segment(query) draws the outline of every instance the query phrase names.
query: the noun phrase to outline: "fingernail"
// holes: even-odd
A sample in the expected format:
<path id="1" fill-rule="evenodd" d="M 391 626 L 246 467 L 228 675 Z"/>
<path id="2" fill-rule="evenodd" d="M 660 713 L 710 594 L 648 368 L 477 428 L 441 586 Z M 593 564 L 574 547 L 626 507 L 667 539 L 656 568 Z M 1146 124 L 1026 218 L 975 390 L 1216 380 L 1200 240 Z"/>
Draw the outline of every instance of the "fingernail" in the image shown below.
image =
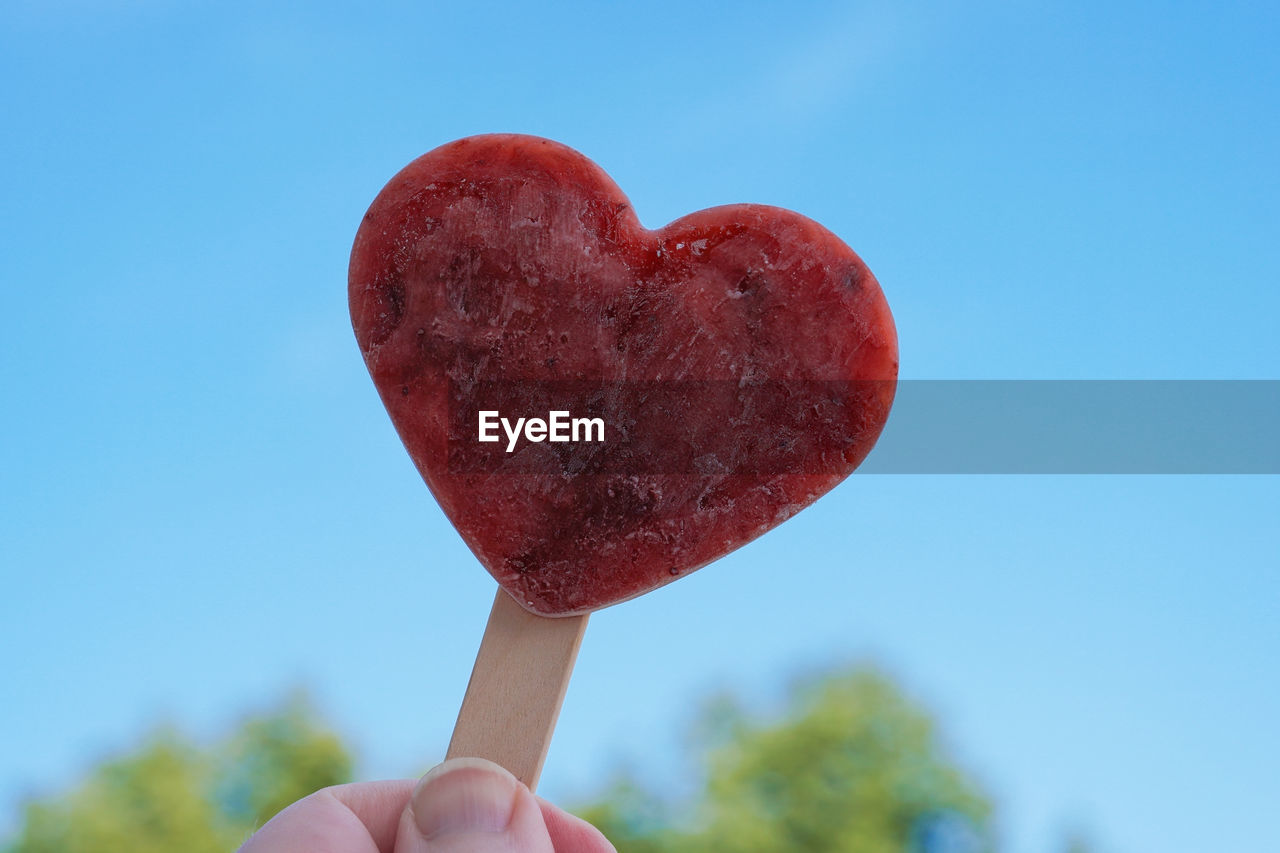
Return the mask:
<path id="1" fill-rule="evenodd" d="M 443 763 L 426 774 L 415 788 L 412 804 L 415 822 L 424 838 L 430 839 L 448 835 L 468 833 L 500 833 L 508 827 L 513 810 L 518 783 L 511 774 L 489 761 L 475 758 L 458 758 Z"/>

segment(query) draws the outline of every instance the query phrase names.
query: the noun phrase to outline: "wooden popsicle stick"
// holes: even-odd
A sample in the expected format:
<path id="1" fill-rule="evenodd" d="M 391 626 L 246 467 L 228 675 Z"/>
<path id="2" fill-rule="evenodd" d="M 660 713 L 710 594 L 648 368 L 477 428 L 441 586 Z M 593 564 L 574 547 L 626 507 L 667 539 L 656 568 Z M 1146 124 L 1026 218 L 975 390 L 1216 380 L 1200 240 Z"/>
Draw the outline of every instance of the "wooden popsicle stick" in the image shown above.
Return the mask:
<path id="1" fill-rule="evenodd" d="M 500 587 L 495 599 L 445 759 L 476 756 L 498 763 L 530 788 L 535 790 L 587 623 L 588 615 L 553 618 L 539 616 L 525 610 Z"/>

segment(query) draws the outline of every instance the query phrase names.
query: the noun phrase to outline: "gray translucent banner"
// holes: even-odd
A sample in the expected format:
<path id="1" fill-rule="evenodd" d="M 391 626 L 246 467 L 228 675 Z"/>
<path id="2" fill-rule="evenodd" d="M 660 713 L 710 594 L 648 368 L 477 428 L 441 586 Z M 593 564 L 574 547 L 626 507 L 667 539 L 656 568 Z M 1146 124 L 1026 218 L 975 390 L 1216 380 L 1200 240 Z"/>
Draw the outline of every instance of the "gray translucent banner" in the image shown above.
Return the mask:
<path id="1" fill-rule="evenodd" d="M 518 380 L 449 382 L 448 465 L 452 473 L 573 476 L 690 475 L 714 477 L 844 473 L 875 437 L 876 415 L 894 394 L 893 384 L 880 381 L 841 382 L 804 380 L 647 382 Z M 858 472 L 867 474 L 1280 474 L 1280 380 L 906 380 L 899 382 L 886 426 Z M 551 412 L 599 419 L 602 441 L 578 441 L 568 426 L 558 442 L 546 428 L 537 438 L 509 439 L 494 423 L 484 439 L 481 421 L 498 416 L 548 416 Z M 406 405 L 415 402 L 407 385 Z"/>
<path id="2" fill-rule="evenodd" d="M 896 474 L 1280 474 L 1280 380 L 1087 380 L 911 380 L 900 382 L 890 418 L 876 446 L 858 473 Z"/>

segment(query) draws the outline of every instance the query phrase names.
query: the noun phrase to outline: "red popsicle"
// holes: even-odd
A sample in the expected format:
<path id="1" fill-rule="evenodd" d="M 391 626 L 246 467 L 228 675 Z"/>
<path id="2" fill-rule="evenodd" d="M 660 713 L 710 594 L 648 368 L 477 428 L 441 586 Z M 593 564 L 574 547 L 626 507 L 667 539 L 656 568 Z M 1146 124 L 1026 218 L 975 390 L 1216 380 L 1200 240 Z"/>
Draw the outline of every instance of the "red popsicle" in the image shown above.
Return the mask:
<path id="1" fill-rule="evenodd" d="M 382 400 L 426 483 L 472 551 L 512 598 L 531 613 L 557 617 L 581 615 L 646 592 L 717 559 L 780 523 L 836 485 L 866 457 L 885 423 L 895 390 L 898 351 L 892 319 L 879 285 L 859 257 L 832 233 L 797 213 L 759 205 L 733 205 L 696 212 L 653 232 L 641 226 L 625 196 L 600 168 L 574 150 L 542 138 L 489 134 L 449 143 L 419 158 L 394 177 L 375 199 L 357 233 L 350 266 L 349 295 L 355 333 Z M 583 626 L 546 627 L 549 620 L 507 614 L 561 640 Z M 500 594 L 493 619 L 510 609 Z"/>

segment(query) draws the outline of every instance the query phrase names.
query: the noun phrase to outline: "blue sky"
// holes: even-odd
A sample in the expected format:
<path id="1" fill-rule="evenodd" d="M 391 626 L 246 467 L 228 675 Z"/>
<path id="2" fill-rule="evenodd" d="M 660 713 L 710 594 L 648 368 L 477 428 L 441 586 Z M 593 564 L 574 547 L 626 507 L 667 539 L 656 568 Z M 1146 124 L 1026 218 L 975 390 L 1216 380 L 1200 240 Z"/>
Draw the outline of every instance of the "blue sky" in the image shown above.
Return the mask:
<path id="1" fill-rule="evenodd" d="M 384 181 L 416 155 L 459 136 L 488 131 L 532 132 L 571 144 L 607 168 L 651 227 L 710 205 L 748 200 L 793 208 L 827 225 L 860 253 L 880 279 L 897 319 L 905 378 L 1280 378 L 1280 226 L 1280 17 L 1270 4 L 770 4 L 355 6 L 58 1 L 9 3 L 0 14 L 0 243 L 7 323 L 0 351 L 0 670 L 0 826 L 11 825 L 18 797 L 63 785 L 95 757 L 123 748 L 159 719 L 211 734 L 302 683 L 364 756 L 364 776 L 413 775 L 442 754 L 492 597 L 492 584 L 440 514 L 398 443 L 361 364 L 346 315 L 346 259 L 358 220 Z M 770 535 L 677 584 L 594 616 L 543 780 L 543 792 L 566 799 L 589 792 L 619 760 L 681 786 L 680 732 L 705 691 L 728 684 L 765 703 L 797 669 L 866 656 L 880 662 L 941 717 L 950 744 L 999 801 L 1001 833 L 1014 853 L 1048 850 L 1064 825 L 1090 826 L 1108 850 L 1252 849 L 1273 831 L 1280 716 L 1280 484 L 1275 477 L 856 477 Z"/>

